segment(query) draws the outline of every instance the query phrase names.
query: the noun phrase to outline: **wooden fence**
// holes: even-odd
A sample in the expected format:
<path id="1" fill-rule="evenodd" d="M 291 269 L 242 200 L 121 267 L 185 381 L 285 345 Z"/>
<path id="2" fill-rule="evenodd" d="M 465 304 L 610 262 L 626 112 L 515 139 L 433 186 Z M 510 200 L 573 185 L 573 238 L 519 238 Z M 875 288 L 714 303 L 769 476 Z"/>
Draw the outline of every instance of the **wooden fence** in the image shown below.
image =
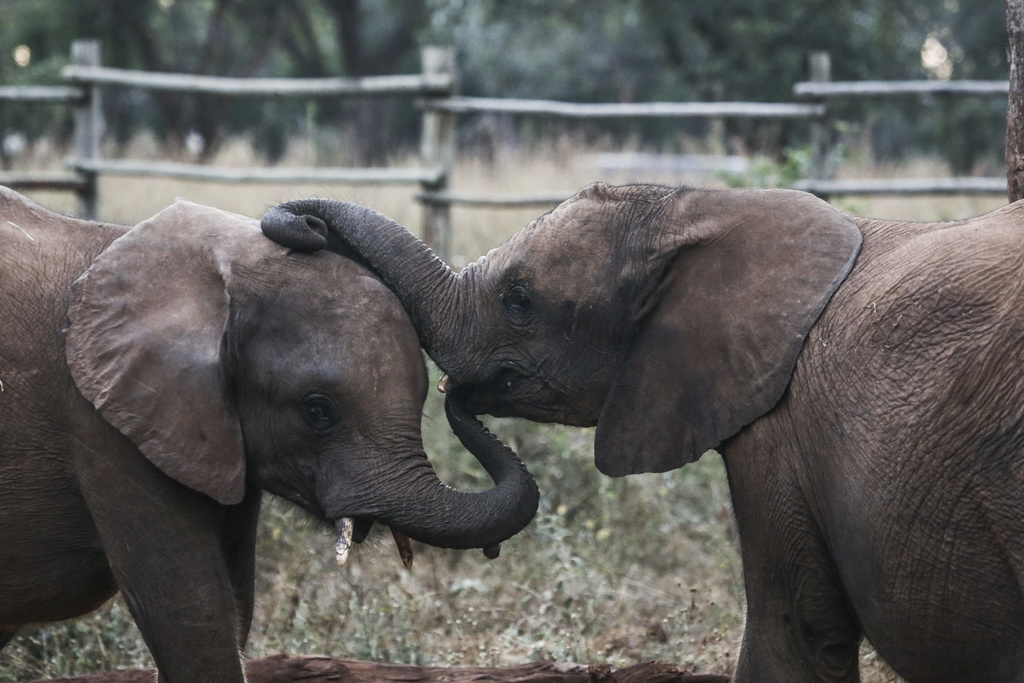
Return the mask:
<path id="1" fill-rule="evenodd" d="M 82 87 L 42 86 L 0 87 L 0 102 L 13 101 L 71 105 L 74 109 L 74 156 L 80 157 L 98 156 L 100 103 L 97 95 Z M 96 180 L 94 175 L 79 172 L 59 173 L 30 172 L 26 173 L 0 173 L 0 184 L 20 190 L 49 189 L 75 192 L 79 199 L 79 215 L 95 218 L 97 201 Z M 98 60 L 98 44 L 94 41 L 75 41 L 71 47 L 71 65 L 86 64 Z"/>
<path id="2" fill-rule="evenodd" d="M 66 174 L 0 173 L 0 183 L 18 189 L 51 189 L 76 191 L 80 199 L 80 216 L 97 218 L 97 178 L 100 174 L 145 175 L 222 182 L 335 182 L 351 184 L 418 184 L 424 193 L 446 191 L 454 161 L 454 120 L 448 113 L 426 109 L 422 117 L 420 166 L 404 168 L 362 168 L 340 167 L 277 168 L 255 167 L 231 168 L 161 161 L 114 160 L 101 158 L 99 141 L 102 133 L 101 87 L 128 87 L 156 90 L 238 96 L 321 98 L 325 97 L 412 96 L 431 100 L 454 95 L 454 52 L 448 48 L 427 47 L 422 50 L 422 74 L 352 78 L 286 79 L 234 78 L 134 71 L 101 67 L 99 41 L 85 40 L 73 42 L 71 64 L 62 70 L 62 76 L 71 86 L 62 88 L 0 88 L 0 99 L 71 104 L 74 108 L 74 154 L 65 161 L 71 172 Z M 423 237 L 446 257 L 450 251 L 450 206 L 441 203 L 424 203 Z"/>
<path id="3" fill-rule="evenodd" d="M 947 80 L 831 82 L 831 66 L 829 52 L 817 52 L 810 55 L 810 81 L 795 83 L 793 91 L 795 97 L 822 106 L 822 113 L 812 118 L 811 131 L 812 157 L 810 177 L 794 182 L 794 188 L 810 192 L 825 198 L 835 195 L 885 195 L 960 194 L 1007 194 L 1007 181 L 1005 177 L 960 177 L 834 180 L 828 162 L 830 157 L 833 126 L 826 105 L 829 100 L 843 98 L 890 98 L 929 95 L 956 96 L 999 96 L 1006 99 L 1010 90 L 1008 81 Z"/>
<path id="4" fill-rule="evenodd" d="M 357 184 L 414 184 L 421 188 L 416 196 L 423 206 L 423 237 L 445 259 L 450 255 L 451 235 L 450 208 L 454 204 L 499 207 L 552 206 L 564 200 L 570 192 L 502 196 L 459 193 L 449 187 L 456 156 L 455 123 L 457 115 L 483 112 L 582 119 L 655 117 L 670 118 L 795 118 L 809 121 L 813 156 L 810 177 L 796 182 L 795 187 L 823 196 L 859 194 L 1005 194 L 1006 178 L 943 178 L 832 180 L 828 162 L 833 136 L 828 101 L 843 97 L 902 97 L 926 94 L 957 96 L 1007 96 L 1007 81 L 959 81 L 831 82 L 828 52 L 811 54 L 811 80 L 794 85 L 795 104 L 754 102 L 591 104 L 538 100 L 457 97 L 454 53 L 450 48 L 426 47 L 422 52 L 421 74 L 351 78 L 291 79 L 233 78 L 133 71 L 101 67 L 99 42 L 86 40 L 73 42 L 70 63 L 62 72 L 67 87 L 0 87 L 0 100 L 66 104 L 74 108 L 74 154 L 67 161 L 69 173 L 0 173 L 0 183 L 19 189 L 67 189 L 79 195 L 81 216 L 97 216 L 97 177 L 101 174 L 150 175 L 222 182 L 333 182 Z M 230 168 L 158 161 L 134 161 L 103 159 L 100 154 L 101 118 L 101 86 L 238 96 L 319 98 L 323 97 L 416 96 L 423 104 L 419 166 L 404 168 L 311 167 L 307 168 Z"/>

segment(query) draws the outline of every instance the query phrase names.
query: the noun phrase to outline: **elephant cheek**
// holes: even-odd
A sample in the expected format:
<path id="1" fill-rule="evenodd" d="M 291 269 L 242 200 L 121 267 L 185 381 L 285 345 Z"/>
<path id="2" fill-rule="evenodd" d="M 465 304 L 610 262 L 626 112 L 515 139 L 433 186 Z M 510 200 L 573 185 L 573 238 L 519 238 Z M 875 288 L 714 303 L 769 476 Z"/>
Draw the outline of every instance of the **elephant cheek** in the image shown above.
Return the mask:
<path id="1" fill-rule="evenodd" d="M 290 456 L 281 455 L 267 460 L 261 459 L 252 464 L 248 471 L 250 482 L 263 490 L 297 505 L 320 518 L 324 518 L 319 483 L 320 473 L 297 458 Z"/>

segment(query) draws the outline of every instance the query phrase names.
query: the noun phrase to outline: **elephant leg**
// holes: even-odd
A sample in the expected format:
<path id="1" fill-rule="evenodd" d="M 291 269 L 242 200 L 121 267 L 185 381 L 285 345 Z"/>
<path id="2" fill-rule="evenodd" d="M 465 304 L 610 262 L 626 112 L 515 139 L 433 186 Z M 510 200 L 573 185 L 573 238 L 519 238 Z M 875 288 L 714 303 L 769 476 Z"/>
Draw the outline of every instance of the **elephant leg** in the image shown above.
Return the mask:
<path id="1" fill-rule="evenodd" d="M 806 683 L 854 683 L 859 680 L 859 648 L 862 637 L 861 627 L 847 600 L 829 551 L 802 497 L 780 472 L 737 473 L 730 469 L 730 482 L 740 534 L 747 602 L 747 617 L 735 681 L 741 683 L 801 682 Z M 762 496 L 765 490 L 775 493 L 767 500 Z M 759 495 L 743 495 L 753 490 Z"/>
<path id="2" fill-rule="evenodd" d="M 752 580 L 756 587 L 747 591 L 748 599 L 746 625 L 735 679 L 736 683 L 762 682 L 855 683 L 859 680 L 859 648 L 861 640 L 860 628 L 843 602 L 842 595 L 831 586 L 813 586 L 813 579 L 798 587 L 769 588 L 764 577 Z M 753 582 L 747 575 L 748 586 Z"/>
<path id="3" fill-rule="evenodd" d="M 254 609 L 255 569 L 255 550 L 262 491 L 255 487 L 249 487 L 241 504 L 228 508 L 222 541 L 223 550 L 237 605 L 238 631 L 238 643 L 240 649 L 245 647 L 252 621 Z"/>
<path id="4" fill-rule="evenodd" d="M 239 625 L 236 613 L 236 598 L 222 544 L 226 514 L 225 508 L 211 499 L 168 478 L 126 442 L 101 454 L 96 448 L 76 456 L 81 489 L 91 511 L 114 577 L 166 683 L 213 681 L 220 683 L 245 683 L 238 652 Z"/>

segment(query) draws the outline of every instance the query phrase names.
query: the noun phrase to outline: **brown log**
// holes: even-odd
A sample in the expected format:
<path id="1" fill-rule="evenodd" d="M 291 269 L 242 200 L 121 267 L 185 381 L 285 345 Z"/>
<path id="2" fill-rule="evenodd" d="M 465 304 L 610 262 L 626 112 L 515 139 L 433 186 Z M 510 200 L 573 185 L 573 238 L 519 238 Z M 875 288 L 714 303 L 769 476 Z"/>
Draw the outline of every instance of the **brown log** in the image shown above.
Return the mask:
<path id="1" fill-rule="evenodd" d="M 1007 26 L 1008 48 L 1007 54 L 1010 67 L 1006 139 L 1007 194 L 1010 203 L 1024 197 L 1024 0 L 1005 0 Z"/>
<path id="2" fill-rule="evenodd" d="M 433 667 L 378 663 L 313 656 L 297 656 L 277 655 L 245 662 L 248 683 L 285 683 L 296 681 L 307 683 L 543 683 L 727 683 L 731 677 L 711 674 L 693 674 L 676 665 L 662 662 L 648 662 L 617 670 L 603 664 L 589 665 L 569 663 L 541 662 L 501 668 Z M 122 671 L 48 680 L 44 683 L 155 683 L 155 670 Z"/>

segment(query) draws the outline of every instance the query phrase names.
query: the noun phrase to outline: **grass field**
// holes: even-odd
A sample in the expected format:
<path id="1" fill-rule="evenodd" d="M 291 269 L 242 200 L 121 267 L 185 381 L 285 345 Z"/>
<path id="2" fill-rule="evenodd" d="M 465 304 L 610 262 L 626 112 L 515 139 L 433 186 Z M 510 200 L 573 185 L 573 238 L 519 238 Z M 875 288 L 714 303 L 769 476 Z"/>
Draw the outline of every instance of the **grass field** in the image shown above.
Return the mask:
<path id="1" fill-rule="evenodd" d="M 504 545 L 500 559 L 488 562 L 480 552 L 447 551 L 418 546 L 413 571 L 404 570 L 386 531 L 377 529 L 340 570 L 334 563 L 333 532 L 311 523 L 295 508 L 267 497 L 260 530 L 256 616 L 246 654 L 260 656 L 282 652 L 437 665 L 508 665 L 538 659 L 626 664 L 655 659 L 674 661 L 700 672 L 732 673 L 743 626 L 742 572 L 722 459 L 712 452 L 693 465 L 671 473 L 610 479 L 597 473 L 592 456 L 593 431 L 508 420 L 488 420 L 492 429 L 519 452 L 536 476 L 542 492 L 540 512 L 528 529 Z M 256 217 L 278 201 L 307 196 L 337 197 L 374 207 L 418 232 L 420 213 L 411 189 L 332 186 L 242 186 L 112 177 L 101 180 L 101 212 L 104 219 L 131 224 L 157 212 L 178 196 Z M 145 647 L 120 599 L 99 612 L 72 622 L 27 629 L 0 653 L 0 683 L 152 664 Z M 597 177 L 595 169 L 577 161 L 583 155 L 556 146 L 533 154 L 502 153 L 495 165 L 467 159 L 460 163 L 452 186 L 466 191 L 573 191 L 594 180 L 625 181 L 623 177 Z M 460 267 L 500 243 L 545 209 L 505 210 L 456 209 L 453 264 Z M 948 220 L 978 214 L 1005 203 L 1002 197 L 841 201 L 840 207 L 865 216 Z M 428 451 L 445 481 L 463 488 L 488 487 L 487 477 L 449 434 L 438 393 L 432 392 L 425 410 L 424 431 Z M 893 681 L 897 679 L 864 648 L 865 682 Z M 71 212 L 75 204 L 67 197 L 36 192 L 34 198 L 52 208 Z M 224 152 L 225 163 L 249 163 L 245 148 Z M 871 169 L 873 173 L 926 175 L 922 168 Z M 666 182 L 694 179 L 651 178 Z"/>

